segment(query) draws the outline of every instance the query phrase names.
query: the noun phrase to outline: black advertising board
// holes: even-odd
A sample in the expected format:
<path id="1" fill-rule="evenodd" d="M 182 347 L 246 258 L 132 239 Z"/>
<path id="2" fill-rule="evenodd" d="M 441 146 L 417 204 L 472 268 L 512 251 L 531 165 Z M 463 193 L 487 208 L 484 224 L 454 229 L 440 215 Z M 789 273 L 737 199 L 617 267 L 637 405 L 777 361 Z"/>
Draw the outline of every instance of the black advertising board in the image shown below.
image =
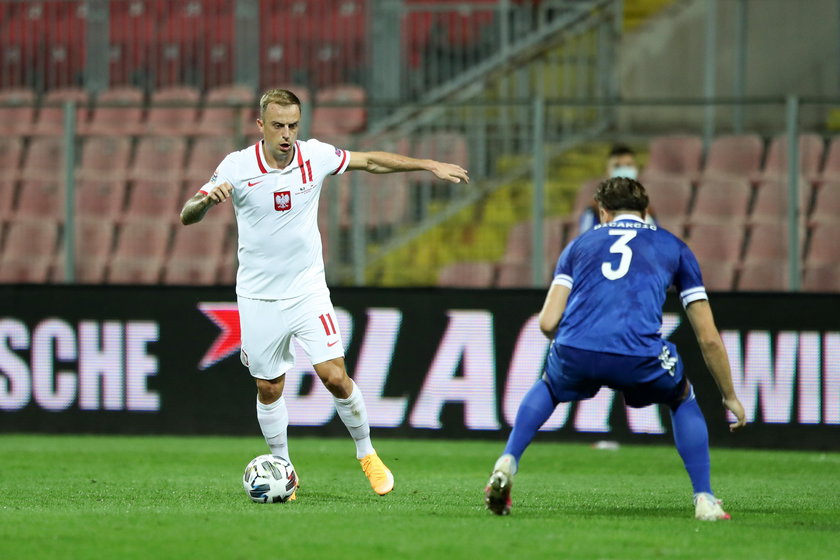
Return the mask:
<path id="1" fill-rule="evenodd" d="M 255 389 L 246 368 L 240 363 L 236 300 L 232 288 L 81 286 L 1 286 L 0 295 L 0 432 L 179 434 L 260 434 L 254 411 Z M 545 293 L 535 290 L 347 289 L 334 289 L 332 295 L 347 354 L 348 369 L 364 393 L 375 436 L 505 439 L 522 396 L 539 376 L 548 346 L 535 321 Z M 677 298 L 669 297 L 662 329 L 677 345 L 708 422 L 713 446 L 840 449 L 840 296 L 783 294 L 712 294 L 712 306 L 733 366 L 733 378 L 752 425 L 737 435 L 729 434 L 724 410 Z M 606 390 L 587 402 L 560 405 L 539 436 L 540 440 L 648 442 L 663 443 L 671 441 L 669 415 L 658 407 L 627 409 L 618 395 Z M 331 396 L 316 379 L 304 353 L 298 351 L 298 364 L 287 373 L 286 388 L 292 435 L 346 435 L 334 412 Z"/>

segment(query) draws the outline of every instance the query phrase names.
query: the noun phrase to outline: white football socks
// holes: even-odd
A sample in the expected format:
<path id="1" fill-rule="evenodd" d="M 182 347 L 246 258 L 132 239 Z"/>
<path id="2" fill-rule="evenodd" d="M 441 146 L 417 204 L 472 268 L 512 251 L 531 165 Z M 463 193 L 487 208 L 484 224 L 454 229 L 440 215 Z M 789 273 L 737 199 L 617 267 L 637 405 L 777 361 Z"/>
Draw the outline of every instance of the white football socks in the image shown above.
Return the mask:
<path id="1" fill-rule="evenodd" d="M 267 404 L 263 404 L 257 398 L 257 416 L 260 427 L 266 442 L 270 449 L 273 455 L 279 456 L 290 462 L 288 447 L 287 433 L 289 418 L 285 400 L 282 395 L 275 403 Z"/>
<path id="2" fill-rule="evenodd" d="M 366 408 L 362 394 L 352 379 L 353 387 L 351 393 L 347 399 L 341 399 L 334 397 L 335 405 L 338 414 L 356 443 L 357 458 L 361 459 L 366 456 L 375 452 L 370 437 L 370 430 Z"/>

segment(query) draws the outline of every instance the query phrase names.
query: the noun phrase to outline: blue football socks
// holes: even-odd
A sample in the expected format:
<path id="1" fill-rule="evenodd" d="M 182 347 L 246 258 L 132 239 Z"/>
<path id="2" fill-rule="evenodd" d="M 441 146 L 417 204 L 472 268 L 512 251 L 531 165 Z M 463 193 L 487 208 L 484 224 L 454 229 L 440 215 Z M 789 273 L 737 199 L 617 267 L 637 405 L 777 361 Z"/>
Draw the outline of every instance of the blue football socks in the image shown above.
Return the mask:
<path id="1" fill-rule="evenodd" d="M 683 461 L 691 481 L 695 494 L 702 492 L 713 494 L 710 481 L 710 461 L 708 437 L 708 429 L 702 412 L 695 398 L 693 387 L 690 396 L 671 412 L 672 424 L 676 447 Z"/>
<path id="2" fill-rule="evenodd" d="M 524 397 L 519 406 L 512 431 L 507 442 L 504 453 L 513 455 L 518 465 L 521 456 L 533 439 L 541 426 L 546 422 L 553 412 L 556 406 L 547 384 L 541 378 L 532 387 Z"/>

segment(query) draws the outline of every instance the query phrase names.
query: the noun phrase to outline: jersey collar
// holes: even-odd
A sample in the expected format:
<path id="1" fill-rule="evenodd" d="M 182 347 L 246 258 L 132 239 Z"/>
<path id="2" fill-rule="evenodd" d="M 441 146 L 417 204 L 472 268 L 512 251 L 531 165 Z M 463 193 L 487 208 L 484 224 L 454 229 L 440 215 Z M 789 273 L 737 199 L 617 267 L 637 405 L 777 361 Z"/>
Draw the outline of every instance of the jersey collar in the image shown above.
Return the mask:
<path id="1" fill-rule="evenodd" d="M 612 221 L 616 222 L 624 220 L 630 220 L 638 222 L 645 223 L 644 219 L 632 214 L 622 214 L 615 217 Z"/>

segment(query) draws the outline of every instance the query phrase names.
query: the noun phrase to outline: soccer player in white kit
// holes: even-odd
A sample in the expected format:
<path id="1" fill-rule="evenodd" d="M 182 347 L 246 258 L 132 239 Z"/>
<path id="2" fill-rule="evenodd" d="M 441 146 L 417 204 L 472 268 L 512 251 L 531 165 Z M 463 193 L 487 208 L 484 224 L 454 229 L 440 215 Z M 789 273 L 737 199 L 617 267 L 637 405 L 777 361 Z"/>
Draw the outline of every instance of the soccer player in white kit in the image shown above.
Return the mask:
<path id="1" fill-rule="evenodd" d="M 298 141 L 301 112 L 300 100 L 289 90 L 276 89 L 267 91 L 260 99 L 260 118 L 256 120 L 264 139 L 252 146 L 227 155 L 211 178 L 183 207 L 180 219 L 185 226 L 200 221 L 211 207 L 232 198 L 238 226 L 238 268 L 236 286 L 242 338 L 241 360 L 255 379 L 257 387 L 257 418 L 271 453 L 290 460 L 287 440 L 288 412 L 282 395 L 286 373 L 294 364 L 293 337 L 305 349 L 319 378 L 333 395 L 337 412 L 355 441 L 358 459 L 375 493 L 385 495 L 394 488 L 394 477 L 372 447 L 366 407 L 360 391 L 345 369 L 343 344 L 325 278 L 321 240 L 317 225 L 317 208 L 324 178 L 351 170 L 385 173 L 424 170 L 452 183 L 469 182 L 467 171 L 457 165 L 430 160 L 423 160 L 385 152 L 350 152 L 313 139 Z"/>

